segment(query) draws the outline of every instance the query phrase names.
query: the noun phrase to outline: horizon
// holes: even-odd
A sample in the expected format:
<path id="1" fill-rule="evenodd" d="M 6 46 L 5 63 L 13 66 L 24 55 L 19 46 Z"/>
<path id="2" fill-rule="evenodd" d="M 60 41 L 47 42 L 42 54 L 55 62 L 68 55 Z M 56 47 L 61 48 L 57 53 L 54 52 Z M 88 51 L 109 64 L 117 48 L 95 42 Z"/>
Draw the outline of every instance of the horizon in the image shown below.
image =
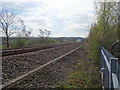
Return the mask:
<path id="1" fill-rule="evenodd" d="M 56 0 L 43 0 L 45 1 L 39 0 L 40 1 L 36 0 L 32 1 L 33 0 L 20 1 L 10 0 L 2 0 L 1 7 L 9 10 L 9 11 L 14 10 L 18 17 L 22 19 L 27 27 L 31 28 L 32 33 L 31 36 L 33 36 L 37 37 L 39 34 L 39 29 L 46 29 L 50 31 L 51 31 L 51 37 L 88 37 L 90 30 L 91 25 L 95 22 L 95 15 L 94 4 L 94 0 L 83 0 L 85 1 L 77 0 Z"/>

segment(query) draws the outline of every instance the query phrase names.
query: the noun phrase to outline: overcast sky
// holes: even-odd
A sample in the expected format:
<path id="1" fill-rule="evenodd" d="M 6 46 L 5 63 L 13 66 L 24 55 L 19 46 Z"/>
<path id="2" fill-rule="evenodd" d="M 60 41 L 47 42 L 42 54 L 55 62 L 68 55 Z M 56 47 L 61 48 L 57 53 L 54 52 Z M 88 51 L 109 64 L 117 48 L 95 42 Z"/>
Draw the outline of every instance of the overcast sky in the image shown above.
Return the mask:
<path id="1" fill-rule="evenodd" d="M 32 32 L 32 36 L 38 36 L 39 32 L 39 29 L 47 29 L 51 31 L 51 36 L 56 37 L 85 37 L 87 36 L 90 29 L 90 26 L 93 22 L 94 24 L 95 18 L 94 1 L 95 0 L 2 0 L 2 3 L 0 4 L 3 8 L 11 10 L 15 10 L 17 16 L 23 20 L 24 20 L 25 24 L 31 28 L 33 29 Z"/>

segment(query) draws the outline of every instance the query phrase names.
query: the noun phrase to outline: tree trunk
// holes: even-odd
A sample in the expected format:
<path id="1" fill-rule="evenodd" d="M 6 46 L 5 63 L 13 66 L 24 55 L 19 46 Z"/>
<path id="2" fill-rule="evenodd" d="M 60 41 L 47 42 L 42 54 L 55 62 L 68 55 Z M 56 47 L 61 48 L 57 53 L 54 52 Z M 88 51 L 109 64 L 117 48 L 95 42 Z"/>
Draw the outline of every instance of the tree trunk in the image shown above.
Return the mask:
<path id="1" fill-rule="evenodd" d="M 9 47 L 9 38 L 8 31 L 8 27 L 6 27 L 6 45 L 8 49 Z"/>
<path id="2" fill-rule="evenodd" d="M 6 39 L 7 43 L 7 48 L 9 48 L 9 38 L 7 34 L 7 41 Z"/>

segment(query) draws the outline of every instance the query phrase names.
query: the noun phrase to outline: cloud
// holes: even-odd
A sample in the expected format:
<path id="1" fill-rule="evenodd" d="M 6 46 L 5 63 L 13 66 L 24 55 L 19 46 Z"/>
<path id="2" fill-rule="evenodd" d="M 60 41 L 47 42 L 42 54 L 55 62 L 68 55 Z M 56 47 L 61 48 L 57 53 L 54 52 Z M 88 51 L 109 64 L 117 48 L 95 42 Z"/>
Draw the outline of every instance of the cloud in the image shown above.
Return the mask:
<path id="1" fill-rule="evenodd" d="M 41 2 L 42 0 L 2 0 L 3 2 Z M 107 0 L 105 1 L 105 0 L 96 0 L 96 2 L 100 1 L 100 2 L 119 2 L 119 0 Z M 67 0 L 60 0 L 60 1 L 57 0 L 48 0 L 50 1 L 53 2 L 53 3 L 57 1 L 59 2 L 62 2 Z M 74 1 L 79 3 L 79 0 L 69 0 L 70 3 L 74 3 Z M 89 0 L 82 0 L 81 2 L 85 2 Z M 92 2 L 93 0 L 91 0 Z M 89 1 L 90 1 L 90 0 Z"/>
<path id="2" fill-rule="evenodd" d="M 50 19 L 50 15 L 46 6 L 38 7 L 40 6 L 36 6 L 34 7 L 26 8 L 24 13 L 23 13 L 20 15 L 18 16 L 23 19 L 26 24 L 27 25 L 31 27 L 32 29 L 33 27 L 33 35 L 36 36 L 34 35 L 38 36 L 39 32 L 39 29 L 46 29 L 51 30 L 53 25 L 53 22 L 51 18 Z"/>
<path id="3" fill-rule="evenodd" d="M 42 2 L 43 0 L 2 0 L 2 2 Z M 68 2 L 68 0 L 44 0 L 45 1 L 49 2 L 50 3 L 57 3 L 55 2 L 60 3 L 64 3 L 64 4 Z M 84 0 L 80 1 L 81 0 L 76 0 L 72 1 L 74 0 L 69 0 L 69 3 L 74 3 L 75 2 L 79 3 L 80 2 L 86 2 L 89 0 Z M 94 0 L 90 0 L 89 1 L 93 1 Z"/>
<path id="4" fill-rule="evenodd" d="M 36 37 L 39 33 L 38 29 L 46 29 L 51 30 L 52 34 L 52 36 L 57 36 L 55 35 L 62 36 L 86 36 L 86 32 L 88 32 L 89 28 L 89 27 L 94 21 L 94 13 L 93 0 L 57 0 L 4 0 L 3 3 L 4 3 L 3 6 L 8 5 L 6 6 L 7 8 L 9 7 L 13 8 L 17 10 L 19 7 L 19 10 L 18 17 L 22 18 L 26 24 L 27 25 L 32 28 L 33 28 L 33 33 L 34 37 L 36 34 Z M 11 3 L 13 4 L 8 4 Z"/>
<path id="5" fill-rule="evenodd" d="M 39 2 L 39 0 L 2 0 L 2 2 Z"/>

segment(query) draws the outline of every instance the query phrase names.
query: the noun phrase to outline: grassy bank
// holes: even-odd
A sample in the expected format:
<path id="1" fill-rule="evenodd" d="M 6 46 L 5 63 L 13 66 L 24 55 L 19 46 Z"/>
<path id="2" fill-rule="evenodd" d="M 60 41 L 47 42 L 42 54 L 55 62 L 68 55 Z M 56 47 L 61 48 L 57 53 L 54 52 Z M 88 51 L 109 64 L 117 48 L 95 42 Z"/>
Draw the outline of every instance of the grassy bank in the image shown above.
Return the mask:
<path id="1" fill-rule="evenodd" d="M 77 70 L 76 70 L 68 76 L 68 78 L 62 83 L 57 86 L 57 87 L 64 88 L 100 88 L 100 79 L 99 68 L 95 65 L 94 64 L 92 61 L 88 61 L 86 62 L 82 60 L 81 59 L 77 66 Z"/>
<path id="2" fill-rule="evenodd" d="M 70 74 L 69 74 L 67 79 L 63 82 L 56 86 L 56 87 L 63 88 L 101 88 L 101 84 L 100 84 L 101 82 L 99 70 L 99 67 L 95 60 L 89 60 L 88 58 L 88 54 L 85 55 L 85 56 L 87 60 L 86 61 L 84 57 L 82 60 L 82 56 L 80 59 L 77 65 L 76 66 L 76 70 L 75 70 Z M 85 47 L 81 47 L 84 48 L 85 50 Z"/>

